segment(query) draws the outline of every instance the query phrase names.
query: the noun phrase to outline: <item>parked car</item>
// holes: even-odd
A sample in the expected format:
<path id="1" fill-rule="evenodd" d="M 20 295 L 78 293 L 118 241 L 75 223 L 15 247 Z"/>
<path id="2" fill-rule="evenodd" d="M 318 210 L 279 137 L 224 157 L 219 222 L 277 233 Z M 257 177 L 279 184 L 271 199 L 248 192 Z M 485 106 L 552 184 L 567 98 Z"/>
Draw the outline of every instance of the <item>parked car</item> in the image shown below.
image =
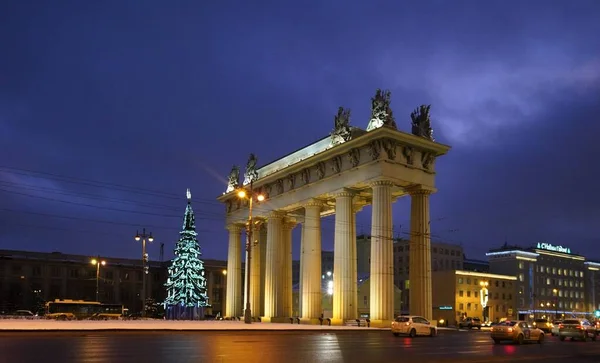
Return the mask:
<path id="1" fill-rule="evenodd" d="M 479 318 L 473 317 L 467 317 L 467 318 L 459 322 L 459 328 L 466 328 L 471 329 L 476 328 L 480 330 L 482 326 L 481 321 Z"/>
<path id="2" fill-rule="evenodd" d="M 432 337 L 437 336 L 437 327 L 433 325 L 426 319 L 422 317 L 418 316 L 414 316 L 402 315 L 404 316 L 399 316 L 393 321 L 391 326 L 391 330 L 394 336 L 407 335 L 413 338 L 419 335 L 422 336 L 428 336 Z"/>

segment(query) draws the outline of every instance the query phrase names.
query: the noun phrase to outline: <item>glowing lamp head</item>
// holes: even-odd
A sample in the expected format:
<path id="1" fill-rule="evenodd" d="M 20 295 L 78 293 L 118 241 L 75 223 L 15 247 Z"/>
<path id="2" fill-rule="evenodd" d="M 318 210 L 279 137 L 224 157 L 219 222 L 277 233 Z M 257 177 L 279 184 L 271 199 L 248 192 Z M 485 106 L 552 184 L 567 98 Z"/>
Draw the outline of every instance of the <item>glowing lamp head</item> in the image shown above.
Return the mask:
<path id="1" fill-rule="evenodd" d="M 149 236 L 148 239 L 149 242 L 153 242 L 154 240 L 155 239 L 151 236 Z"/>
<path id="2" fill-rule="evenodd" d="M 95 265 L 99 262 L 95 259 L 92 259 L 91 262 L 92 265 Z"/>
<path id="3" fill-rule="evenodd" d="M 101 265 L 104 266 L 106 265 L 106 261 L 101 261 Z"/>
<path id="4" fill-rule="evenodd" d="M 257 196 L 257 200 L 260 202 L 264 201 L 265 199 L 264 195 L 260 194 Z"/>
<path id="5" fill-rule="evenodd" d="M 222 274 L 225 275 L 227 275 L 227 270 L 223 269 L 225 270 L 222 270 Z"/>
<path id="6" fill-rule="evenodd" d="M 244 198 L 246 197 L 246 193 L 245 190 L 241 190 L 239 191 L 238 191 L 237 195 L 238 197 L 243 199 Z"/>
<path id="7" fill-rule="evenodd" d="M 141 238 L 139 234 L 135 234 L 137 235 L 134 237 L 136 241 L 140 241 Z"/>

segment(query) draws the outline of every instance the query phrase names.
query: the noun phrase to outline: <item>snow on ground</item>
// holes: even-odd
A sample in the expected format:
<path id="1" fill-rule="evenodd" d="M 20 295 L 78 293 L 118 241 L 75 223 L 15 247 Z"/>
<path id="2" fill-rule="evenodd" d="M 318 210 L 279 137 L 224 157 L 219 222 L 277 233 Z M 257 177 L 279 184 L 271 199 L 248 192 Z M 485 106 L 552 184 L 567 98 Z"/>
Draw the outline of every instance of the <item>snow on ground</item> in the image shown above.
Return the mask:
<path id="1" fill-rule="evenodd" d="M 198 331 L 241 330 L 293 330 L 297 331 L 308 330 L 314 331 L 365 330 L 386 330 L 384 329 L 350 326 L 328 326 L 296 324 L 276 323 L 258 323 L 246 324 L 242 321 L 179 321 L 157 320 L 148 320 L 84 321 L 27 320 L 15 319 L 0 320 L 0 331 L 17 330 L 129 330 L 167 330 Z"/>

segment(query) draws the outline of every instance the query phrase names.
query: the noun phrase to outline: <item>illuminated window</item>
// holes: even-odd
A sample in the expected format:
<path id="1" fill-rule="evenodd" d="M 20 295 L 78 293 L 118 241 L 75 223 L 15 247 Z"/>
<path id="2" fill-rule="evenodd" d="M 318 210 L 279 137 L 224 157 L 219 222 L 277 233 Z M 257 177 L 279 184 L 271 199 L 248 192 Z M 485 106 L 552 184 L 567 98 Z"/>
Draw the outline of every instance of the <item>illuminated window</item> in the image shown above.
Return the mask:
<path id="1" fill-rule="evenodd" d="M 519 269 L 524 269 L 525 265 L 524 266 L 524 262 L 520 261 L 519 264 Z"/>
<path id="2" fill-rule="evenodd" d="M 519 274 L 519 281 L 522 282 L 524 281 L 524 274 L 520 273 L 522 274 Z"/>

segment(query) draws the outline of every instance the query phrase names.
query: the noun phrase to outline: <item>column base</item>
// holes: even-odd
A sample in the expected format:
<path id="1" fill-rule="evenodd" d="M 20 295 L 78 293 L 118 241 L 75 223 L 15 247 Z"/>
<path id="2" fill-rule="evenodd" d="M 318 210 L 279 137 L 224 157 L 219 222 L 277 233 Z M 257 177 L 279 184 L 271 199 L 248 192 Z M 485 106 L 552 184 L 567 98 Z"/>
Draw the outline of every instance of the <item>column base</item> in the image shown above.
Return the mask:
<path id="1" fill-rule="evenodd" d="M 370 320 L 370 327 L 375 328 L 391 328 L 392 320 Z"/>
<path id="2" fill-rule="evenodd" d="M 290 323 L 290 318 L 284 317 L 261 317 L 261 322 L 264 323 Z"/>
<path id="3" fill-rule="evenodd" d="M 321 323 L 319 319 L 320 318 L 300 318 L 300 324 L 307 325 L 320 325 Z M 326 320 L 322 323 L 326 324 Z"/>
<path id="4" fill-rule="evenodd" d="M 345 324 L 345 320 L 343 319 L 337 319 L 331 318 L 331 325 L 334 326 L 343 326 Z"/>

